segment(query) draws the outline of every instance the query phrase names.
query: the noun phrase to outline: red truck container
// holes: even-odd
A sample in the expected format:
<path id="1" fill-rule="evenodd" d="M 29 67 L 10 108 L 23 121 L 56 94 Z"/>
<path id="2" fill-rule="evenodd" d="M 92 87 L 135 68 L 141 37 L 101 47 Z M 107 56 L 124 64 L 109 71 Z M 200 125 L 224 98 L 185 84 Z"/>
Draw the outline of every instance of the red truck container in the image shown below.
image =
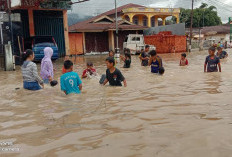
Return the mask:
<path id="1" fill-rule="evenodd" d="M 182 52 L 186 52 L 187 48 L 186 47 L 186 36 L 172 35 L 172 32 L 168 31 L 164 32 L 160 32 L 160 33 L 156 35 L 152 35 L 146 36 L 144 38 L 146 44 L 150 45 L 154 45 L 156 48 L 157 53 L 169 53 Z"/>

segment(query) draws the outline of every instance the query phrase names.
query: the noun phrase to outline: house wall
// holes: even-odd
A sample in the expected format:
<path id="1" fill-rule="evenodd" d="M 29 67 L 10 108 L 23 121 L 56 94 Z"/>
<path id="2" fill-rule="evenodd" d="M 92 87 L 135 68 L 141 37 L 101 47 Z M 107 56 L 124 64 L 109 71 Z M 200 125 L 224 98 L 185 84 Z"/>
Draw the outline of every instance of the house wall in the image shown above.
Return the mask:
<path id="1" fill-rule="evenodd" d="M 230 38 L 230 34 L 218 34 L 214 35 L 211 35 L 205 36 L 206 41 L 207 40 L 211 39 L 215 39 L 215 43 L 218 43 L 220 41 L 225 42 L 226 41 L 230 41 L 229 36 Z"/>
<path id="2" fill-rule="evenodd" d="M 83 37 L 83 33 L 69 33 L 69 42 L 70 40 L 69 44 L 70 50 L 70 55 L 79 55 L 84 53 Z"/>
<path id="3" fill-rule="evenodd" d="M 108 32 L 86 32 L 85 35 L 85 39 L 86 53 L 95 52 L 104 52 L 109 51 L 109 45 L 108 36 Z"/>

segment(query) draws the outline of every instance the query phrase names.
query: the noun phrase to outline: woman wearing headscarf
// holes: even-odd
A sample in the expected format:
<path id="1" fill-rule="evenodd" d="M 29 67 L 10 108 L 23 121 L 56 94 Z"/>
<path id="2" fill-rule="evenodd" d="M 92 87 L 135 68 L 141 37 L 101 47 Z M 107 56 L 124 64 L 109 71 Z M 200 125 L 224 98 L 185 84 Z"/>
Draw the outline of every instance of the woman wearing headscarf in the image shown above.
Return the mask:
<path id="1" fill-rule="evenodd" d="M 53 54 L 53 49 L 49 47 L 46 47 L 44 50 L 44 58 L 42 59 L 41 66 L 41 76 L 44 81 L 44 83 L 48 83 L 47 84 L 52 81 L 53 81 L 54 74 L 53 72 L 54 68 L 53 70 L 53 64 L 51 59 Z"/>

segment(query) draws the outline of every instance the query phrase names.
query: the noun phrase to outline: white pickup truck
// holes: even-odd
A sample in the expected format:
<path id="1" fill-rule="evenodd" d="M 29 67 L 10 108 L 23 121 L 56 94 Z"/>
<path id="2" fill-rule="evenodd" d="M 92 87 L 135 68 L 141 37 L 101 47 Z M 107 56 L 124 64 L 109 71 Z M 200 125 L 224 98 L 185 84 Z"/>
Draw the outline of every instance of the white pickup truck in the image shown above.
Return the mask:
<path id="1" fill-rule="evenodd" d="M 144 36 L 141 34 L 129 34 L 126 38 L 123 44 L 123 48 L 126 49 L 130 49 L 131 53 L 131 54 L 135 54 L 140 52 L 143 49 L 145 49 L 146 43 L 145 45 Z M 148 46 L 150 46 L 150 50 L 156 50 L 155 46 L 151 45 Z"/>

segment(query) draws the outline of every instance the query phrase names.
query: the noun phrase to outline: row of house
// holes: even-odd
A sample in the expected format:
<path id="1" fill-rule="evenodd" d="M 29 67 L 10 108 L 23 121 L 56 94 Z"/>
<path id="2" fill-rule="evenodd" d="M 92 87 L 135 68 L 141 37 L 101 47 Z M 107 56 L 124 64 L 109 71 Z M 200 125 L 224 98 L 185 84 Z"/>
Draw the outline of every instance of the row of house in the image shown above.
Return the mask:
<path id="1" fill-rule="evenodd" d="M 116 32 L 115 34 L 116 28 L 115 17 L 116 13 L 115 8 L 111 10 L 106 12 L 82 22 L 77 23 L 73 25 L 69 26 L 70 51 L 70 54 L 82 54 L 92 52 L 103 52 L 115 49 L 116 41 Z M 179 17 L 180 9 L 156 8 L 148 8 L 144 6 L 135 4 L 128 4 L 117 8 L 119 35 L 118 34 L 119 40 L 119 47 L 122 51 L 123 47 L 123 42 L 126 38 L 127 35 L 132 34 L 143 34 L 144 30 L 150 27 L 159 25 L 159 19 L 162 19 L 161 25 L 165 25 L 166 18 L 171 16 L 175 16 L 177 20 L 176 23 L 179 23 Z"/>

